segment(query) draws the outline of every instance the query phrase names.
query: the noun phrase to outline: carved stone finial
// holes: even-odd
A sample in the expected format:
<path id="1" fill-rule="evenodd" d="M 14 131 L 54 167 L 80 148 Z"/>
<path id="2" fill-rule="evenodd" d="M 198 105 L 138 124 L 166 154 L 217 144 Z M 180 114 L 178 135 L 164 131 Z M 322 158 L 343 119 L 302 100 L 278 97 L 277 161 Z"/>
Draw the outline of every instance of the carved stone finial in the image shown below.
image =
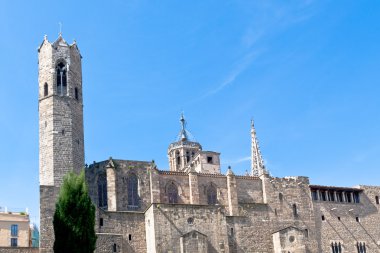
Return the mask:
<path id="1" fill-rule="evenodd" d="M 233 170 L 232 172 L 231 166 L 228 166 L 227 175 L 227 176 L 231 176 L 234 175 Z"/>

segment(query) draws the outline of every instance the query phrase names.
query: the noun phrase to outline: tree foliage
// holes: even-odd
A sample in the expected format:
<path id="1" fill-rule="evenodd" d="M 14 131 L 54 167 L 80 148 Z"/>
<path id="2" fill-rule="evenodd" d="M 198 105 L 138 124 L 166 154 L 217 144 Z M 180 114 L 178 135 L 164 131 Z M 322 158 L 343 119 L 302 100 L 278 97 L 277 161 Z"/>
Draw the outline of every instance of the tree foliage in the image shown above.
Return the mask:
<path id="1" fill-rule="evenodd" d="M 89 196 L 87 184 L 86 185 L 84 170 L 78 175 L 73 172 L 67 174 L 61 187 L 56 206 L 53 222 L 55 238 L 54 247 L 54 253 L 66 253 L 70 252 L 75 253 L 94 253 L 96 241 L 95 228 L 95 208 Z"/>

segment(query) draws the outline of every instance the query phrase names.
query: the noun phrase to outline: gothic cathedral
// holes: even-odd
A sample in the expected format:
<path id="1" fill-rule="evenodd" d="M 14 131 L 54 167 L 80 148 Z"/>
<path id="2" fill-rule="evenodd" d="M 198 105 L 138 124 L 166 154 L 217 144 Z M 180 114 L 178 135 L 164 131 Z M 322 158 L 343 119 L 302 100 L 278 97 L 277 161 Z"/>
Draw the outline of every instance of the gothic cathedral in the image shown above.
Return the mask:
<path id="1" fill-rule="evenodd" d="M 39 65 L 39 149 L 40 201 L 40 253 L 53 253 L 54 233 L 52 223 L 56 199 L 64 176 L 70 169 L 78 172 L 84 167 L 90 195 L 96 208 L 97 253 L 115 252 L 132 253 L 248 253 L 259 252 L 263 253 L 380 252 L 380 206 L 379 201 L 380 187 L 374 186 L 346 187 L 311 185 L 308 177 L 299 176 L 280 178 L 269 175 L 262 159 L 253 122 L 251 124 L 251 173 L 244 175 L 235 175 L 230 167 L 225 175 L 221 173 L 220 153 L 204 150 L 200 143 L 192 139 L 186 128 L 186 119 L 181 115 L 178 138 L 168 146 L 169 171 L 161 170 L 152 162 L 108 158 L 85 167 L 84 150 L 83 106 L 81 56 L 76 42 L 69 44 L 60 36 L 53 44 L 45 37 L 38 50 Z"/>

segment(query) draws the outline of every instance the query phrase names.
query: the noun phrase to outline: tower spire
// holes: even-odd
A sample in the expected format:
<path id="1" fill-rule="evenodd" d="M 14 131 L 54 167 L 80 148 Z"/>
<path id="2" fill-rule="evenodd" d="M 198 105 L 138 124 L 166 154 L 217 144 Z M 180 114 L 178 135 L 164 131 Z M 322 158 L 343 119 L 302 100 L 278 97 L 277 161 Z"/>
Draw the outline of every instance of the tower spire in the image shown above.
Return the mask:
<path id="1" fill-rule="evenodd" d="M 186 128 L 186 120 L 185 120 L 183 112 L 182 111 L 180 120 L 181 124 L 181 129 L 179 134 L 179 138 L 177 139 L 184 141 L 186 141 L 188 138 L 188 136 Z"/>
<path id="2" fill-rule="evenodd" d="M 261 176 L 262 174 L 266 174 L 267 172 L 265 168 L 259 145 L 256 134 L 256 132 L 253 119 L 251 121 L 251 165 L 252 175 L 255 176 Z"/>

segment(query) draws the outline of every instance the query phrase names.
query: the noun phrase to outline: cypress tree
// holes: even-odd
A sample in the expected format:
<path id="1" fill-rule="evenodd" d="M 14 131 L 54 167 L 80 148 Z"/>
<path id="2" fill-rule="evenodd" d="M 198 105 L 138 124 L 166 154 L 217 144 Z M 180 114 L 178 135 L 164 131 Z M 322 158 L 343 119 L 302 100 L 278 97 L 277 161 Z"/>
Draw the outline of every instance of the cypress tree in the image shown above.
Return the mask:
<path id="1" fill-rule="evenodd" d="M 89 197 L 87 183 L 86 185 L 84 170 L 82 172 L 78 175 L 73 172 L 69 172 L 65 177 L 61 187 L 56 206 L 53 222 L 55 238 L 54 247 L 54 253 L 66 253 L 70 252 L 75 253 L 94 253 L 96 241 L 95 228 L 95 207 Z"/>

